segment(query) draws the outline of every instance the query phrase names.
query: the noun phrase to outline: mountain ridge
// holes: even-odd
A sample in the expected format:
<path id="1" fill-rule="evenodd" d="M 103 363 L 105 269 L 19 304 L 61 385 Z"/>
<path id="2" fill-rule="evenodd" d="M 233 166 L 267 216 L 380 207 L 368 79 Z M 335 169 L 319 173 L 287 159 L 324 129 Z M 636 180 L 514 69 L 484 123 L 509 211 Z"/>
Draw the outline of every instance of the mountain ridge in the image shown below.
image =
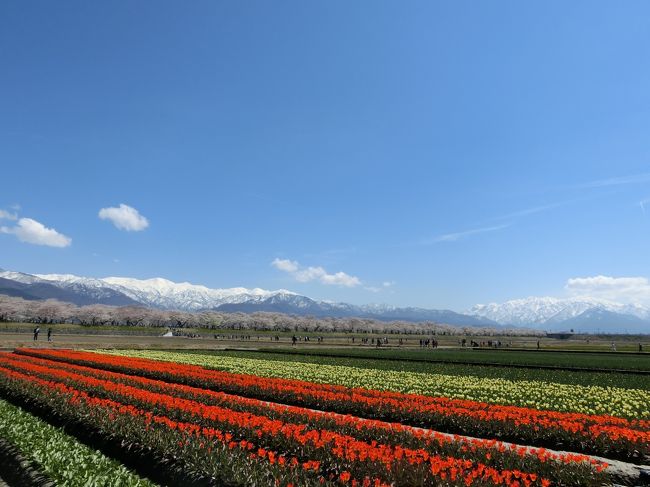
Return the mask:
<path id="1" fill-rule="evenodd" d="M 584 296 L 577 296 L 565 298 L 543 297 L 533 297 L 511 300 L 501 303 L 477 304 L 465 312 L 468 314 L 493 320 L 499 323 L 514 326 L 534 327 L 554 331 L 567 331 L 571 329 L 578 331 L 618 331 L 619 326 L 623 332 L 625 326 L 636 332 L 650 333 L 650 308 L 641 305 L 617 303 L 613 301 Z"/>
<path id="2" fill-rule="evenodd" d="M 624 331 L 650 333 L 650 308 L 639 305 L 625 304 L 584 296 L 564 298 L 544 297 L 531 297 L 498 303 L 478 304 L 463 313 L 447 310 L 440 310 L 415 307 L 399 307 L 383 304 L 354 305 L 349 303 L 320 301 L 283 289 L 272 291 L 259 288 L 248 289 L 242 287 L 215 289 L 186 282 L 178 283 L 162 278 L 140 279 L 120 277 L 90 278 L 67 274 L 30 274 L 0 269 L 0 293 L 30 299 L 58 299 L 80 305 L 99 303 L 118 306 L 137 305 L 169 310 L 195 311 L 208 310 L 249 313 L 263 311 L 318 317 L 357 317 L 387 321 L 434 322 L 460 326 L 523 327 L 552 331 L 601 332 L 619 332 Z"/>
<path id="3" fill-rule="evenodd" d="M 461 326 L 481 326 L 498 327 L 498 324 L 488 319 L 460 314 L 450 310 L 431 310 L 420 308 L 403 308 L 376 304 L 361 306 L 344 303 L 334 303 L 315 300 L 284 289 L 270 291 L 258 288 L 249 289 L 240 287 L 235 288 L 215 289 L 188 283 L 177 283 L 161 278 L 155 278 L 142 280 L 122 277 L 89 278 L 68 274 L 31 274 L 0 270 L 0 278 L 23 284 L 21 291 L 29 295 L 29 290 L 38 286 L 55 286 L 67 292 L 76 293 L 75 303 L 91 304 L 88 300 L 104 298 L 111 293 L 116 297 L 130 300 L 129 304 L 135 304 L 162 309 L 190 311 L 213 310 L 227 312 L 247 312 L 266 311 L 317 317 L 349 317 L 370 318 L 385 321 L 431 321 Z M 43 299 L 51 296 L 33 293 L 32 298 Z M 6 286 L 0 285 L 0 294 L 9 292 Z"/>

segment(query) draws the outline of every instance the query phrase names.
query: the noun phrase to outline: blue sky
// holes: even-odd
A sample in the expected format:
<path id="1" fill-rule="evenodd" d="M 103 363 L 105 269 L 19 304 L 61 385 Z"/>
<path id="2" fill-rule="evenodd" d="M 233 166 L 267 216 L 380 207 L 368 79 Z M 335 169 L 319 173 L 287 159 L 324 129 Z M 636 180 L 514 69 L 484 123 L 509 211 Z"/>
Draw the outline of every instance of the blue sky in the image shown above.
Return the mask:
<path id="1" fill-rule="evenodd" d="M 287 288 L 313 297 L 357 303 L 378 302 L 462 310 L 476 303 L 538 295 L 565 296 L 568 279 L 592 277 L 635 278 L 648 288 L 650 221 L 650 4 L 646 2 L 477 2 L 295 1 L 273 2 L 81 2 L 9 1 L 0 3 L 0 180 L 0 268 L 97 276 L 163 277 L 218 287 Z"/>

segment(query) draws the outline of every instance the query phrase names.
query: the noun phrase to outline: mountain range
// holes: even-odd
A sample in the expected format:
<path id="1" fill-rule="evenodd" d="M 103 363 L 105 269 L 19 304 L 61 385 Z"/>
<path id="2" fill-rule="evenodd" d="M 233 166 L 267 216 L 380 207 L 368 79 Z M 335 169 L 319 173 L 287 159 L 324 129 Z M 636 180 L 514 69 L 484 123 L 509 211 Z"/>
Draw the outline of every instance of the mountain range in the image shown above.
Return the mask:
<path id="1" fill-rule="evenodd" d="M 650 333 L 650 308 L 639 305 L 629 305 L 587 297 L 562 298 L 533 297 L 508 301 L 500 304 L 494 303 L 476 305 L 465 313 L 412 307 L 398 307 L 380 304 L 356 305 L 315 300 L 287 290 L 270 291 L 257 288 L 252 289 L 240 288 L 215 289 L 188 283 L 177 283 L 160 278 L 142 280 L 122 277 L 90 278 L 66 274 L 30 274 L 0 269 L 0 294 L 20 297 L 31 300 L 52 298 L 80 305 L 101 304 L 118 306 L 139 305 L 163 309 L 188 311 L 211 310 L 227 312 L 250 312 L 263 311 L 320 317 L 358 317 L 382 320 L 429 321 L 461 326 L 488 327 L 510 326 L 527 327 L 552 331 Z"/>
<path id="2" fill-rule="evenodd" d="M 599 332 L 608 333 L 650 333 L 650 308 L 646 306 L 617 303 L 612 301 L 583 296 L 566 298 L 542 297 L 531 297 L 507 301 L 503 303 L 477 304 L 467 311 L 469 315 L 488 319 L 504 325 L 530 327 L 551 331 Z"/>

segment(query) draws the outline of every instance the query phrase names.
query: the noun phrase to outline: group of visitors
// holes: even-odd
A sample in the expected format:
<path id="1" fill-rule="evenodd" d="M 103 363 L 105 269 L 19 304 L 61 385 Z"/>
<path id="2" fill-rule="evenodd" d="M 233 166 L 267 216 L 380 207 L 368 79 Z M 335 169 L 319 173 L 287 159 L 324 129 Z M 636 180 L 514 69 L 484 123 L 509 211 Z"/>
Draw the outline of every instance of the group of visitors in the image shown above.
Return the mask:
<path id="1" fill-rule="evenodd" d="M 299 336 L 293 335 L 291 341 L 292 339 L 292 345 L 295 346 L 298 341 L 310 342 L 311 341 L 310 336 Z M 317 343 L 323 343 L 324 339 L 324 337 L 322 336 L 318 336 L 316 337 Z"/>
<path id="2" fill-rule="evenodd" d="M 430 348 L 428 347 L 435 348 L 433 349 L 438 348 L 438 341 L 434 338 L 429 338 L 425 339 L 420 339 L 420 347 L 423 348 Z"/>
<path id="3" fill-rule="evenodd" d="M 38 340 L 38 337 L 40 333 L 40 327 L 38 326 L 34 329 L 33 333 L 34 335 L 33 340 L 36 341 Z M 50 328 L 48 328 L 47 335 L 47 341 L 50 342 L 52 341 L 52 329 Z"/>

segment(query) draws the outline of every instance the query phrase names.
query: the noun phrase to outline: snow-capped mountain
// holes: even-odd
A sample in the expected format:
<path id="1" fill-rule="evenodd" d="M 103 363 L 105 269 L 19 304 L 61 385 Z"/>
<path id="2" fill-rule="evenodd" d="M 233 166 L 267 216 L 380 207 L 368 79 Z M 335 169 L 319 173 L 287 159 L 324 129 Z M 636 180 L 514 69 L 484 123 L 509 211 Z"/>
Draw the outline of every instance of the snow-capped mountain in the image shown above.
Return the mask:
<path id="1" fill-rule="evenodd" d="M 36 274 L 32 276 L 18 273 L 0 273 L 0 277 L 11 279 L 10 275 L 17 277 L 23 282 L 34 282 L 34 277 L 42 282 L 52 284 L 66 289 L 75 290 L 93 296 L 102 296 L 108 290 L 122 294 L 136 302 L 146 306 L 164 309 L 177 309 L 189 311 L 215 308 L 224 304 L 261 301 L 273 296 L 295 294 L 285 290 L 267 291 L 259 288 L 249 289 L 240 287 L 225 289 L 212 289 L 204 286 L 187 283 L 177 283 L 161 278 L 155 278 L 143 280 L 122 277 L 90 278 L 67 274 Z"/>
<path id="2" fill-rule="evenodd" d="M 179 283 L 160 278 L 142 280 L 122 277 L 90 278 L 67 274 L 30 274 L 0 270 L 0 293 L 30 299 L 56 299 L 80 305 L 103 304 L 118 306 L 139 305 L 163 309 L 192 311 L 207 310 L 248 313 L 262 311 L 321 317 L 353 317 L 417 322 L 426 321 L 463 326 L 515 326 L 557 331 L 561 330 L 650 333 L 650 308 L 638 305 L 629 305 L 588 297 L 559 298 L 545 297 L 532 297 L 504 302 L 476 305 L 464 314 L 452 311 L 407 307 L 403 308 L 382 304 L 356 305 L 315 300 L 286 290 L 271 291 L 257 288 L 249 289 L 241 287 L 214 289 L 185 282 Z"/>
<path id="3" fill-rule="evenodd" d="M 0 270 L 0 293 L 32 300 L 37 299 L 56 299 L 61 301 L 70 302 L 77 305 L 102 304 L 117 306 L 135 305 L 139 303 L 121 292 L 96 282 L 90 283 L 84 283 L 79 281 L 65 282 L 50 281 L 34 275 Z"/>
<path id="4" fill-rule="evenodd" d="M 33 284 L 38 282 L 42 282 L 43 280 L 34 275 L 19 272 L 11 271 L 7 271 L 0 269 L 0 278 L 2 278 L 18 282 L 25 284 Z"/>
<path id="5" fill-rule="evenodd" d="M 32 299 L 42 299 L 53 298 L 81 305 L 95 303 L 117 305 L 142 305 L 155 308 L 193 311 L 210 309 L 228 312 L 249 312 L 264 311 L 320 317 L 346 317 L 353 316 L 383 320 L 432 321 L 454 325 L 473 326 L 497 326 L 493 321 L 478 317 L 464 315 L 447 310 L 429 310 L 418 308 L 401 308 L 385 305 L 358 306 L 350 304 L 319 301 L 285 290 L 270 291 L 257 288 L 251 289 L 244 288 L 212 289 L 204 286 L 187 283 L 177 283 L 160 278 L 142 280 L 122 277 L 90 278 L 67 274 L 30 274 L 0 270 L 0 293 Z"/>
<path id="6" fill-rule="evenodd" d="M 566 328 L 573 324 L 576 329 L 584 328 L 586 322 L 595 321 L 602 323 L 606 322 L 613 326 L 617 323 L 632 325 L 636 328 L 640 327 L 647 328 L 646 332 L 650 332 L 650 308 L 639 305 L 623 304 L 605 300 L 588 297 L 557 298 L 547 297 L 528 297 L 530 298 L 511 300 L 500 304 L 494 303 L 476 305 L 469 310 L 468 314 L 493 320 L 503 325 L 528 326 L 549 329 L 557 329 Z"/>

